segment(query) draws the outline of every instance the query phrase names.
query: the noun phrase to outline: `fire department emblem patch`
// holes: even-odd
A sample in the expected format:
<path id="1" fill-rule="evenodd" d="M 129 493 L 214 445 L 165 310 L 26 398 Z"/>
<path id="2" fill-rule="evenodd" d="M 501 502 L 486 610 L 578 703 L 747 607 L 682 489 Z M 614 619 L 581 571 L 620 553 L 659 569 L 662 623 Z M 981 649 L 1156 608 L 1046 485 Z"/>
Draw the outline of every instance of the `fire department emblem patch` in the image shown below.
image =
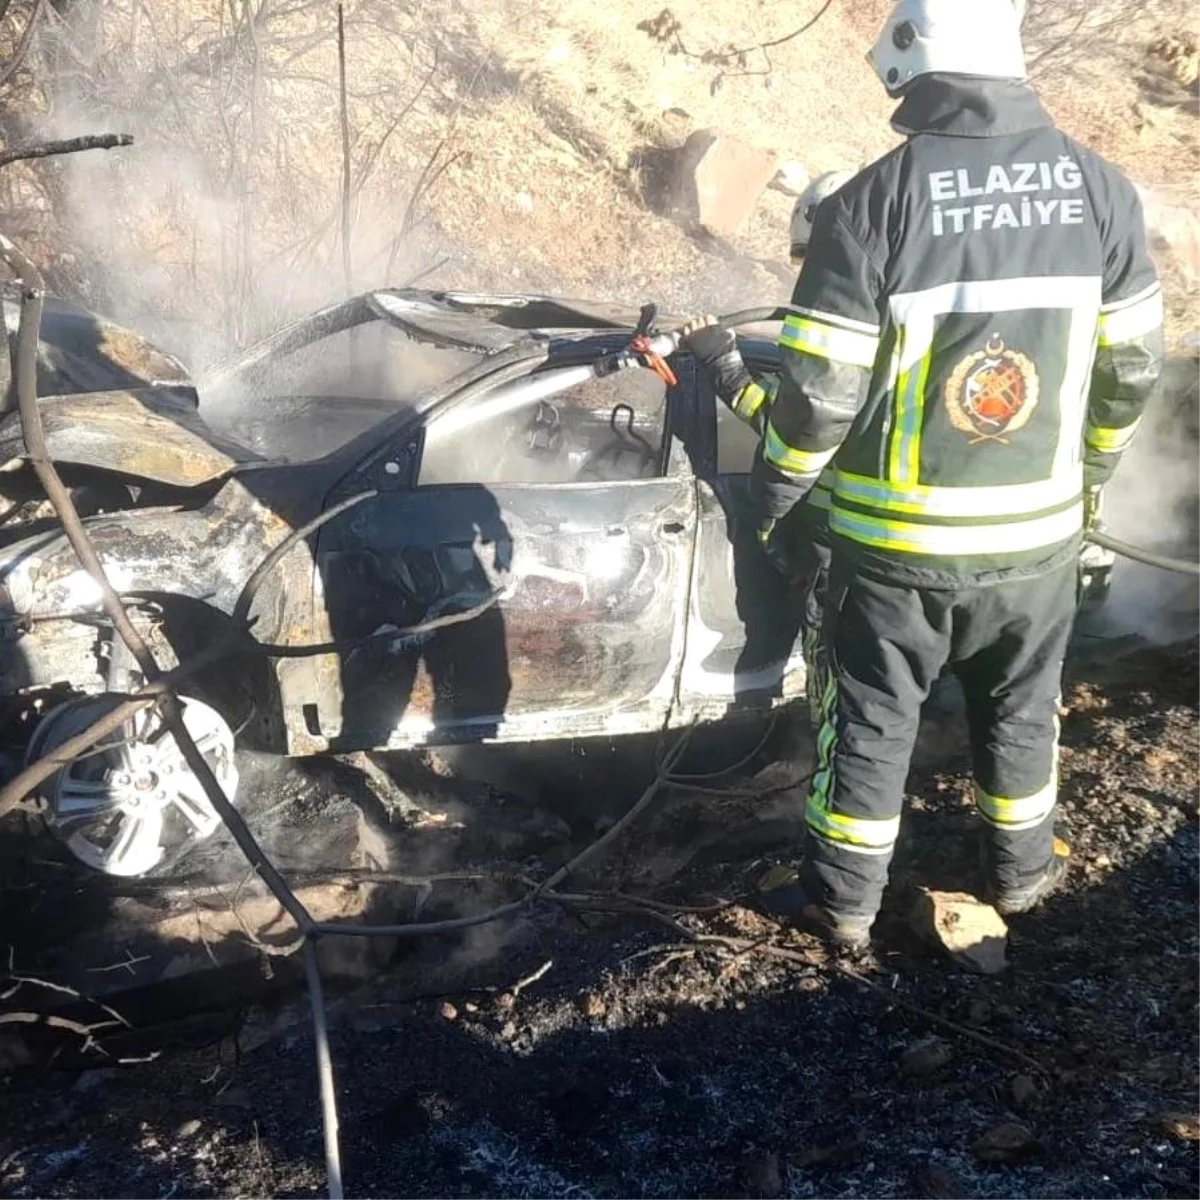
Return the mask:
<path id="1" fill-rule="evenodd" d="M 1039 379 L 1033 362 L 1026 356 L 1007 348 L 998 334 L 993 334 L 983 351 L 970 354 L 955 368 L 945 387 L 945 403 L 951 422 L 956 429 L 971 436 L 971 445 L 990 440 L 1008 444 L 1009 435 L 1016 433 L 1028 423 L 1039 400 Z"/>

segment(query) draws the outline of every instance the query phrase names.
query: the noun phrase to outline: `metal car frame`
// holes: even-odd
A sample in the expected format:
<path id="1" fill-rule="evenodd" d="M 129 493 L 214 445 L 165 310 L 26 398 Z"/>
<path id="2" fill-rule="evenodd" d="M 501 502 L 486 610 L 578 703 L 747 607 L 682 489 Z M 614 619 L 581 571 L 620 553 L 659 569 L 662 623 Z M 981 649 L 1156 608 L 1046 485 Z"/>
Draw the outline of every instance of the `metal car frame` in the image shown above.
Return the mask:
<path id="1" fill-rule="evenodd" d="M 335 333 L 381 319 L 420 342 L 482 354 L 477 364 L 321 459 L 295 464 L 264 461 L 206 429 L 177 392 L 163 386 L 42 398 L 51 456 L 67 470 L 106 471 L 164 503 L 91 517 L 87 527 L 110 577 L 169 661 L 179 661 L 225 630 L 243 586 L 265 554 L 329 509 L 370 491 L 371 496 L 288 549 L 256 596 L 243 646 L 253 703 L 246 730 L 253 743 L 291 755 L 349 748 L 402 748 L 434 742 L 527 740 L 641 732 L 768 707 L 803 693 L 803 666 L 795 645 L 794 605 L 747 535 L 745 479 L 717 472 L 715 397 L 685 355 L 675 358 L 678 382 L 668 393 L 660 472 L 655 479 L 486 488 L 414 488 L 422 436 L 435 424 L 498 402 L 526 405 L 569 388 L 627 349 L 637 315 L 612 307 L 526 297 L 488 297 L 410 290 L 371 293 L 326 309 L 272 336 L 200 382 L 200 391 L 250 389 L 273 362 Z M 13 697 L 64 686 L 85 694 L 122 689 L 130 667 L 98 618 L 95 589 L 58 530 L 46 527 L 0 550 L 0 690 Z M 510 685 L 500 712 L 462 704 L 433 720 L 430 706 L 378 722 L 345 719 L 379 707 L 375 665 L 422 654 L 437 640 L 463 643 L 462 660 L 502 638 L 507 644 Z M 477 531 L 480 504 L 503 515 L 513 568 L 488 605 L 477 562 L 423 606 L 404 554 L 432 553 Z M 408 644 L 383 628 L 353 629 L 347 614 L 364 599 L 338 590 L 348 568 L 385 545 L 397 552 L 366 606 L 369 611 L 430 619 L 480 611 L 477 616 Z M 564 547 L 585 556 L 599 545 L 613 578 L 602 588 L 583 563 L 563 572 Z M 19 429 L 0 421 L 0 459 L 20 471 Z M 513 600 L 531 580 L 559 597 L 540 613 Z M 771 369 L 774 345 L 750 339 L 744 347 L 758 369 Z M 583 601 L 563 602 L 564 587 Z"/>

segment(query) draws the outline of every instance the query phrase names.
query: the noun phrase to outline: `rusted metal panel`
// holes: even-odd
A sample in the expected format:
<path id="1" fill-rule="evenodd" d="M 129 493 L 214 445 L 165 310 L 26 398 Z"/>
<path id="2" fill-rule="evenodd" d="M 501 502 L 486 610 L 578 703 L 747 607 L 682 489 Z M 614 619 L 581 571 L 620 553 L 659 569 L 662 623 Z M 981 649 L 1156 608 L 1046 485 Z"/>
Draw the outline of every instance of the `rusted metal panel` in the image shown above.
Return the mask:
<path id="1" fill-rule="evenodd" d="M 259 461 L 256 455 L 206 427 L 187 395 L 170 389 L 148 388 L 135 391 L 110 391 L 47 397 L 40 402 L 49 453 L 56 462 L 109 470 L 130 477 L 183 487 L 195 487 L 224 477 L 243 464 Z M 12 412 L 0 417 L 0 470 L 12 470 L 24 458 L 25 450 L 18 413 Z"/>

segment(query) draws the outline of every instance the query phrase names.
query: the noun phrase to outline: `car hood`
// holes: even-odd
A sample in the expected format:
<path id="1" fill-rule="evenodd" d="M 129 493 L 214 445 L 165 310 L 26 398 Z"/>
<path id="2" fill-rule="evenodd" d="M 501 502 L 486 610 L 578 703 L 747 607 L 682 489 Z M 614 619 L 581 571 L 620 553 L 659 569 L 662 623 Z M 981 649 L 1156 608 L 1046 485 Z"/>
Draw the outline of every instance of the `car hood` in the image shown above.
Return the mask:
<path id="1" fill-rule="evenodd" d="M 46 298 L 39 334 L 38 359 L 38 393 L 43 396 L 156 386 L 189 387 L 191 382 L 184 364 L 133 331 L 82 308 L 51 297 Z M 19 303 L 6 295 L 2 304 L 5 329 L 11 342 L 15 337 L 20 317 Z M 10 382 L 11 363 L 8 355 L 0 355 L 0 382 L 6 392 Z"/>
<path id="2" fill-rule="evenodd" d="M 39 400 L 50 457 L 56 462 L 97 468 L 140 479 L 185 487 L 197 486 L 225 477 L 241 465 L 262 461 L 257 455 L 209 428 L 197 413 L 191 389 L 145 388 L 54 396 Z M 0 416 L 0 471 L 14 470 L 27 458 L 18 411 Z"/>

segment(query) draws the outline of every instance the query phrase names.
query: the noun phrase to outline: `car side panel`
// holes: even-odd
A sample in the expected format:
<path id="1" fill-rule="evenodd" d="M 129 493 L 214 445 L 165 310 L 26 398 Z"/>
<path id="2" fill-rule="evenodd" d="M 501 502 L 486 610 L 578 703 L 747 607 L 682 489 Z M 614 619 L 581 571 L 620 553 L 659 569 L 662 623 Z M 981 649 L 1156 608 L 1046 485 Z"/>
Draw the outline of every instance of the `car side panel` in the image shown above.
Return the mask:
<path id="1" fill-rule="evenodd" d="M 361 648 L 341 653 L 338 695 L 324 688 L 319 713 L 321 732 L 341 748 L 401 747 L 461 741 L 514 741 L 646 731 L 660 727 L 672 704 L 680 664 L 695 526 L 695 491 L 690 478 L 601 484 L 499 486 L 459 485 L 393 491 L 359 507 L 323 530 L 318 551 L 320 584 L 335 639 Z M 498 603 L 468 621 L 417 635 L 378 636 L 481 606 L 494 594 Z"/>

